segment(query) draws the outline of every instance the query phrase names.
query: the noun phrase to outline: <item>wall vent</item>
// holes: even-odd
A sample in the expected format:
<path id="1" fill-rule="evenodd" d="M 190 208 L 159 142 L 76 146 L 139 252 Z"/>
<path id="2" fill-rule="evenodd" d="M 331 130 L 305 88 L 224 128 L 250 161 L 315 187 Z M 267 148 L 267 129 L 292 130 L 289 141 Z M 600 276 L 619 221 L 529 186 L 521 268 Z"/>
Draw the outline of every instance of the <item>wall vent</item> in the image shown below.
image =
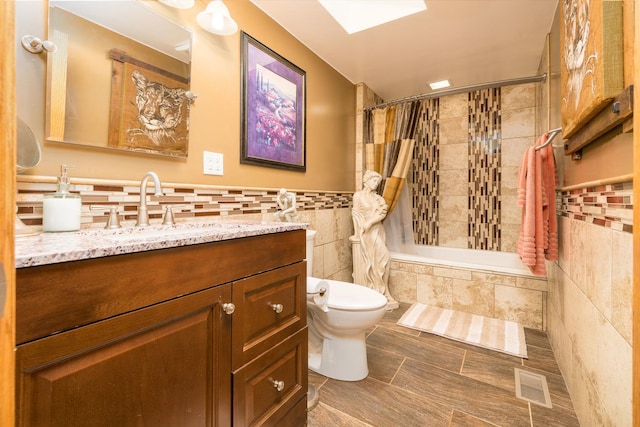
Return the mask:
<path id="1" fill-rule="evenodd" d="M 515 368 L 515 382 L 516 396 L 521 399 L 543 406 L 547 408 L 552 408 L 551 400 L 546 379 L 546 377 L 542 375 Z"/>

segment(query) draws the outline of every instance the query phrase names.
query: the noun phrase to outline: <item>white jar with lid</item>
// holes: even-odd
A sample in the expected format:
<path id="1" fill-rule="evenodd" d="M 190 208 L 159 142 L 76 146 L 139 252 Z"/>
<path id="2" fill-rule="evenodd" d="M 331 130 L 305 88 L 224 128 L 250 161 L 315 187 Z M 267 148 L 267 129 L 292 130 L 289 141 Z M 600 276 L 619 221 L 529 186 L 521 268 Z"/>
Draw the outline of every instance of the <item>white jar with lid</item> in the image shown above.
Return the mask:
<path id="1" fill-rule="evenodd" d="M 61 173 L 58 178 L 57 191 L 53 193 L 48 193 L 43 196 L 43 231 L 48 232 L 53 232 L 76 231 L 80 229 L 81 223 L 81 197 L 77 194 L 69 192 L 70 182 L 67 172 L 68 165 L 61 165 Z"/>

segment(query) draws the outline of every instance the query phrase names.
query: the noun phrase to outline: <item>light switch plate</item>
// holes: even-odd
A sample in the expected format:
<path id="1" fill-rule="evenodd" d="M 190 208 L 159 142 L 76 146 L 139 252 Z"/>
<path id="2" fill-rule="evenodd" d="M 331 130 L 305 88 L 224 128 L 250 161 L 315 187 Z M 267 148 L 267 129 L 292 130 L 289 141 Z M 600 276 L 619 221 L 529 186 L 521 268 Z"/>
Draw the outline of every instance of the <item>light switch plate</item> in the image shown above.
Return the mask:
<path id="1" fill-rule="evenodd" d="M 210 175 L 216 175 L 223 176 L 223 154 L 205 151 L 203 151 L 203 173 Z"/>

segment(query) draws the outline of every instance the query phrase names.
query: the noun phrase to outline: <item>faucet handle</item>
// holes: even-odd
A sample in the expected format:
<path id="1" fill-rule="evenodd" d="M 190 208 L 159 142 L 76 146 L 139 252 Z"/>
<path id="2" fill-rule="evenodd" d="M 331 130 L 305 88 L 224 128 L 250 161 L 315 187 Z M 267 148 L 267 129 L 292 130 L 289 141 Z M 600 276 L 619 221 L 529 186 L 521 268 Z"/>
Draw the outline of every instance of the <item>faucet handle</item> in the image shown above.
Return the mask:
<path id="1" fill-rule="evenodd" d="M 104 210 L 104 211 L 108 210 L 110 211 L 108 219 L 104 229 L 114 229 L 121 228 L 119 217 L 117 211 L 118 205 L 91 205 L 90 209 L 93 210 Z"/>
<path id="2" fill-rule="evenodd" d="M 165 208 L 165 212 L 162 224 L 165 225 L 171 225 L 175 224 L 174 215 L 173 216 L 173 211 L 172 209 L 176 207 L 183 207 L 187 205 L 166 205 Z"/>

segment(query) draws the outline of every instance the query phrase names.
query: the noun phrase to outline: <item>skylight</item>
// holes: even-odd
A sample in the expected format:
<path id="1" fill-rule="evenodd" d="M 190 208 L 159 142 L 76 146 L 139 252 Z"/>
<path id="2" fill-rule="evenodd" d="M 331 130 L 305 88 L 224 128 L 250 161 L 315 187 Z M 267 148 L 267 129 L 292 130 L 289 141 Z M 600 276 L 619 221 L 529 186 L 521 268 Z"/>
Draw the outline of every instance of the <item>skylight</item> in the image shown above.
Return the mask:
<path id="1" fill-rule="evenodd" d="M 317 0 L 328 12 L 345 30 L 349 35 L 420 12 L 427 9 L 424 0 Z"/>

